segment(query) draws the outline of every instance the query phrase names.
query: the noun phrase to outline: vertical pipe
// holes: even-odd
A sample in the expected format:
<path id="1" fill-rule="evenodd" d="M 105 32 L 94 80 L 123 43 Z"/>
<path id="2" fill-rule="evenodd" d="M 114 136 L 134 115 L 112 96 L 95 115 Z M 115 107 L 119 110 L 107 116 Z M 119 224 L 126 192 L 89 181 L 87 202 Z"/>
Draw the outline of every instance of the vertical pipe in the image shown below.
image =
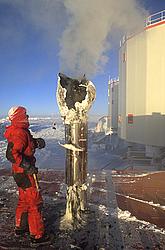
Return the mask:
<path id="1" fill-rule="evenodd" d="M 67 149 L 66 150 L 66 163 L 65 161 L 66 169 L 66 183 L 69 187 L 75 183 L 79 183 L 81 185 L 86 181 L 87 169 L 87 135 L 88 137 L 87 129 L 88 129 L 87 125 L 87 121 L 83 122 L 75 122 L 70 124 L 66 124 L 65 127 L 65 140 L 67 144 L 71 144 L 76 145 L 81 148 L 83 148 L 83 152 L 74 151 Z"/>
<path id="2" fill-rule="evenodd" d="M 86 203 L 86 188 L 87 162 L 87 112 L 90 108 L 96 96 L 96 91 L 94 86 L 92 82 L 83 77 L 81 81 L 76 79 L 69 78 L 63 74 L 59 73 L 57 92 L 57 100 L 59 107 L 61 115 L 64 119 L 65 129 L 65 145 L 63 145 L 66 149 L 65 173 L 66 177 L 67 191 L 67 195 L 66 214 L 65 218 L 70 220 L 77 219 L 81 217 L 81 211 L 85 209 Z"/>
<path id="3" fill-rule="evenodd" d="M 83 151 L 76 151 L 68 150 L 67 148 L 67 153 L 66 158 L 67 156 L 66 163 L 66 184 L 69 186 L 73 186 L 74 184 L 78 187 L 80 188 L 86 182 L 87 170 L 87 144 L 88 134 L 87 119 L 84 121 L 76 121 L 70 124 L 71 125 L 66 125 L 66 134 L 67 132 L 66 139 L 66 143 L 68 143 L 76 146 L 83 149 Z M 84 210 L 86 206 L 87 202 L 87 197 L 86 190 L 82 189 L 80 193 L 81 193 L 81 199 L 80 197 L 81 203 L 81 210 Z"/>

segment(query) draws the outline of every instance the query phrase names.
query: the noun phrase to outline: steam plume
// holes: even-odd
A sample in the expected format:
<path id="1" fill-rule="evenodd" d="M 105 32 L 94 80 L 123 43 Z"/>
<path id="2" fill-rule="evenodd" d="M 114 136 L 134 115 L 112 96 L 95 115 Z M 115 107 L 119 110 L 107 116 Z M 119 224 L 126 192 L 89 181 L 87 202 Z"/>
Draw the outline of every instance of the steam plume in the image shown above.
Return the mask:
<path id="1" fill-rule="evenodd" d="M 144 27 L 144 18 L 147 12 L 138 5 L 138 0 L 27 0 L 0 0 L 0 7 L 4 8 L 5 5 L 9 9 L 8 16 L 4 15 L 4 20 L 1 21 L 0 29 L 1 39 L 6 46 L 6 41 L 12 41 L 13 44 L 19 44 L 20 40 L 22 40 L 22 42 L 27 39 L 26 26 L 38 31 L 45 47 L 51 52 L 59 45 L 60 71 L 78 77 L 85 73 L 87 76 L 91 76 L 103 70 L 104 67 L 108 60 L 107 52 L 111 47 L 111 43 L 110 36 L 114 41 L 115 33 L 115 29 L 121 32 L 134 32 L 138 29 Z M 16 22 L 18 18 L 21 22 Z"/>
<path id="2" fill-rule="evenodd" d="M 144 10 L 139 7 L 136 0 L 82 0 L 75 0 L 77 1 L 69 0 L 64 0 L 64 5 L 69 16 L 69 21 L 62 35 L 60 43 L 61 48 L 59 53 L 61 65 L 61 71 L 70 73 L 78 76 L 85 72 L 88 75 L 93 75 L 102 70 L 108 60 L 107 52 L 111 46 L 109 39 L 108 39 L 111 33 L 113 28 L 115 27 L 125 32 L 135 32 L 138 28 L 142 28 L 144 25 L 144 17 L 146 14 Z"/>

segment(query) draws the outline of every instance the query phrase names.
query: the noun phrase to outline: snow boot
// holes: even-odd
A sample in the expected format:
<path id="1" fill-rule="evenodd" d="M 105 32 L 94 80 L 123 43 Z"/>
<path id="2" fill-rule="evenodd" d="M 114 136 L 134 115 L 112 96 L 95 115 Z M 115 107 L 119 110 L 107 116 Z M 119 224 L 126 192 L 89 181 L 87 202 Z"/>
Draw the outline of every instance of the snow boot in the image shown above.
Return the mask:
<path id="1" fill-rule="evenodd" d="M 31 244 L 29 244 L 33 247 L 37 247 L 43 245 L 47 245 L 51 244 L 51 240 L 49 236 L 46 234 L 44 234 L 41 238 L 37 239 L 36 239 L 33 237 L 31 237 Z"/>

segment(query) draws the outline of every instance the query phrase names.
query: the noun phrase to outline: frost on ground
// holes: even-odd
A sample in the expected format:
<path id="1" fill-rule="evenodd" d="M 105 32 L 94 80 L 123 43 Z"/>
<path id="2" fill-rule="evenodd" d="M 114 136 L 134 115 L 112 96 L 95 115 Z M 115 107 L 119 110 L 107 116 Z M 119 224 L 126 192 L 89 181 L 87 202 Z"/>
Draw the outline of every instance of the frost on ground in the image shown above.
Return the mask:
<path id="1" fill-rule="evenodd" d="M 142 249 L 163 250 L 165 245 L 165 230 L 154 225 L 148 222 L 139 220 L 128 211 L 123 211 L 118 207 L 112 183 L 108 171 L 94 173 L 92 172 L 88 174 L 88 199 L 90 202 L 87 211 L 83 215 L 83 221 L 79 222 L 78 226 L 73 228 L 72 230 L 64 230 L 60 229 L 60 222 L 65 213 L 65 196 L 66 188 L 64 182 L 64 175 L 63 171 L 47 170 L 42 170 L 39 175 L 41 190 L 44 200 L 43 212 L 46 229 L 51 236 L 52 241 L 51 245 L 38 248 L 39 249 L 55 249 L 68 250 L 72 249 L 89 250 L 102 250 L 100 249 L 109 250 L 127 249 L 125 250 Z M 0 189 L 0 249 L 31 249 L 29 237 L 27 234 L 24 238 L 16 238 L 14 235 L 14 221 L 15 209 L 18 197 L 16 185 L 9 173 L 3 172 L 1 169 L 0 176 L 0 180 L 1 184 Z"/>
<path id="2" fill-rule="evenodd" d="M 98 242 L 97 219 L 96 213 L 91 207 L 87 212 L 83 214 L 83 221 L 79 223 L 79 227 L 75 228 L 71 231 L 67 230 L 61 230 L 59 226 L 61 219 L 64 215 L 65 211 L 65 199 L 64 194 L 61 187 L 62 179 L 64 179 L 64 175 L 62 171 L 52 171 L 43 171 L 40 173 L 40 177 L 42 180 L 40 183 L 44 200 L 43 212 L 46 230 L 51 236 L 52 242 L 50 246 L 44 246 L 36 249 L 64 249 L 97 249 Z M 0 249 L 31 249 L 29 235 L 25 235 L 25 237 L 21 238 L 15 237 L 14 232 L 14 221 L 15 209 L 18 197 L 18 195 L 16 191 L 15 184 L 11 176 L 6 176 L 2 175 L 0 178 L 1 183 L 0 194 Z"/>

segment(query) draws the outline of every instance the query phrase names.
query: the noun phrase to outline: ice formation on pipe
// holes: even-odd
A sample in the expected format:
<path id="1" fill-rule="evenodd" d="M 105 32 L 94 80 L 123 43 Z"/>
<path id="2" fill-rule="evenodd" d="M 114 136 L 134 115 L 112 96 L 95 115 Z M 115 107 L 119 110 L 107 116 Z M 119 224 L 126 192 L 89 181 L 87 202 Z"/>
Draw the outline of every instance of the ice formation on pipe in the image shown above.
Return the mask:
<path id="1" fill-rule="evenodd" d="M 81 217 L 81 213 L 85 210 L 87 202 L 86 182 L 87 176 L 87 137 L 88 133 L 87 128 L 87 113 L 91 106 L 96 96 L 95 88 L 92 82 L 88 80 L 84 77 L 81 79 L 74 79 L 70 78 L 65 75 L 60 73 L 58 78 L 57 97 L 57 101 L 61 115 L 63 119 L 65 126 L 65 143 L 62 147 L 66 148 L 66 183 L 68 187 L 67 190 L 67 196 L 66 213 L 62 224 L 66 226 L 66 221 L 70 221 L 74 225 L 80 221 Z"/>
<path id="2" fill-rule="evenodd" d="M 77 120 L 84 121 L 82 120 L 87 119 L 86 115 L 96 97 L 96 92 L 94 84 L 91 81 L 87 80 L 84 76 L 81 80 L 73 79 L 68 77 L 63 74 L 59 73 L 58 81 L 57 94 L 57 101 L 61 115 L 65 121 L 64 120 L 65 124 L 69 124 L 74 121 Z"/>

